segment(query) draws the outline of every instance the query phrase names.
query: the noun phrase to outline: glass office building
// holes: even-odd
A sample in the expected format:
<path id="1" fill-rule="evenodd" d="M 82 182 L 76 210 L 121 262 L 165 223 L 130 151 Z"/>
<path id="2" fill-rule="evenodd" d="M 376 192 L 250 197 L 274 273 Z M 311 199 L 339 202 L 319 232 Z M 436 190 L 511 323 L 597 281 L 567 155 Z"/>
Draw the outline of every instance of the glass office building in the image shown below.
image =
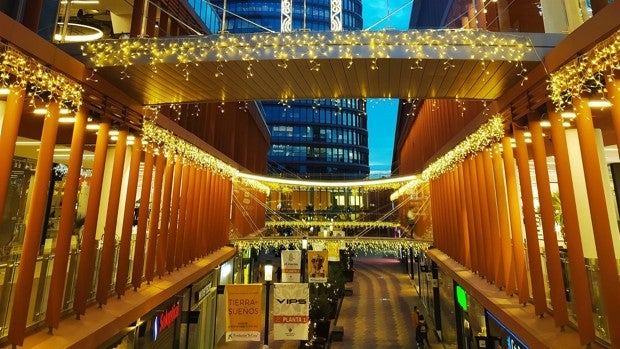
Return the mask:
<path id="1" fill-rule="evenodd" d="M 335 179 L 356 179 L 365 178 L 369 176 L 367 119 L 365 100 L 345 99 L 316 99 L 308 100 L 263 101 L 266 121 L 272 136 L 272 143 L 268 157 L 270 174 L 291 177 Z M 233 33 L 248 33 L 267 30 L 280 31 L 281 11 L 281 0 L 268 0 L 264 1 L 226 1 L 226 30 Z M 305 5 L 306 10 L 304 20 L 304 1 L 293 1 L 293 30 L 330 31 L 330 4 L 328 0 L 306 0 Z M 342 0 L 342 16 L 343 30 L 362 30 L 362 0 Z M 219 13 L 223 13 L 224 1 L 211 1 Z"/>

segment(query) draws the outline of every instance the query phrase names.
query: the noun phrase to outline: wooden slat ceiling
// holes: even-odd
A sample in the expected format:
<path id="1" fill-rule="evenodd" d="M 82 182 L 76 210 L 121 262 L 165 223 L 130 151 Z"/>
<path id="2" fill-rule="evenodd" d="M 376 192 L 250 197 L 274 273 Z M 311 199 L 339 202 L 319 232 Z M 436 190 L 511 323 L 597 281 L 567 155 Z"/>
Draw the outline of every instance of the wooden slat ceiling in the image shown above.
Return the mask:
<path id="1" fill-rule="evenodd" d="M 530 69 L 560 40 L 560 35 L 532 41 L 545 43 L 534 47 L 536 53 L 529 54 L 520 62 L 501 60 L 483 60 L 462 54 L 460 59 L 445 59 L 439 56 L 416 60 L 404 55 L 391 55 L 392 58 L 374 58 L 359 53 L 352 59 L 348 58 L 328 57 L 311 60 L 304 58 L 283 60 L 265 59 L 247 61 L 236 59 L 219 62 L 209 57 L 185 64 L 173 61 L 157 64 L 148 64 L 148 57 L 141 60 L 142 64 L 131 64 L 127 66 L 98 66 L 98 73 L 144 105 L 175 103 L 293 99 L 352 98 L 413 98 L 494 100 L 510 87 L 523 81 L 520 74 L 523 68 Z"/>

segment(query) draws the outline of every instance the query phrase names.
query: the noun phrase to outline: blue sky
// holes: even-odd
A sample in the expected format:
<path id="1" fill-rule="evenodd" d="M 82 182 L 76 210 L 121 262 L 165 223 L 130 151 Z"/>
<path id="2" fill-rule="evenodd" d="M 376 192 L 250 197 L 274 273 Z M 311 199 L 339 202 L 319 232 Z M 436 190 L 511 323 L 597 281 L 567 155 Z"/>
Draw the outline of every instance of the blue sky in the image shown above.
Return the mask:
<path id="1" fill-rule="evenodd" d="M 396 116 L 399 101 L 396 99 L 368 99 L 367 104 L 368 121 L 369 143 L 370 155 L 369 153 L 370 175 L 371 179 L 390 175 L 396 120 Z M 393 29 L 404 30 L 408 29 L 409 20 L 411 12 L 412 0 L 367 0 L 363 2 L 363 11 L 364 29 L 373 26 L 371 30 L 380 30 L 384 29 L 388 26 Z M 390 18 L 376 25 L 374 25 L 389 14 L 387 13 L 394 13 Z M 396 12 L 395 11 L 406 4 L 400 11 Z"/>

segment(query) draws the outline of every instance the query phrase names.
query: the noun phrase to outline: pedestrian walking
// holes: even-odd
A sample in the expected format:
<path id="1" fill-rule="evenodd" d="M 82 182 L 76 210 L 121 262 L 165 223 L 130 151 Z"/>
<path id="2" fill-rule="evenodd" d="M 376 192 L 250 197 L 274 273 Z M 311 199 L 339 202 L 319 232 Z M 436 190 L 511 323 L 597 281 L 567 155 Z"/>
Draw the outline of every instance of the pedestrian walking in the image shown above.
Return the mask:
<path id="1" fill-rule="evenodd" d="M 416 341 L 418 344 L 418 348 L 421 349 L 426 348 L 430 348 L 430 345 L 428 339 L 428 326 L 425 320 L 423 315 L 419 315 L 419 320 L 418 324 L 416 328 Z"/>
<path id="2" fill-rule="evenodd" d="M 414 306 L 412 313 L 411 312 L 413 328 L 416 329 L 419 322 L 419 317 L 420 315 L 417 306 Z"/>

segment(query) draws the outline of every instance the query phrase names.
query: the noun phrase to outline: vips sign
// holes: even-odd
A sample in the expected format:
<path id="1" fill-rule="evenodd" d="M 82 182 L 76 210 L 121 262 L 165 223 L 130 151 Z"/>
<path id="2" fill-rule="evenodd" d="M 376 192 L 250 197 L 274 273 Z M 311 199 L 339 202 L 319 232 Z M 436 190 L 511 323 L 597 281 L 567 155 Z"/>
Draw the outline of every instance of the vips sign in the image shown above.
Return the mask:
<path id="1" fill-rule="evenodd" d="M 309 288 L 307 283 L 276 283 L 274 287 L 273 316 L 273 328 L 275 340 L 308 340 L 309 318 Z"/>
<path id="2" fill-rule="evenodd" d="M 283 250 L 281 253 L 281 267 L 282 269 L 281 280 L 283 283 L 292 282 L 300 282 L 301 270 L 301 250 Z"/>
<path id="3" fill-rule="evenodd" d="M 225 286 L 226 308 L 226 341 L 260 341 L 261 307 L 262 284 L 238 285 L 229 284 Z"/>

